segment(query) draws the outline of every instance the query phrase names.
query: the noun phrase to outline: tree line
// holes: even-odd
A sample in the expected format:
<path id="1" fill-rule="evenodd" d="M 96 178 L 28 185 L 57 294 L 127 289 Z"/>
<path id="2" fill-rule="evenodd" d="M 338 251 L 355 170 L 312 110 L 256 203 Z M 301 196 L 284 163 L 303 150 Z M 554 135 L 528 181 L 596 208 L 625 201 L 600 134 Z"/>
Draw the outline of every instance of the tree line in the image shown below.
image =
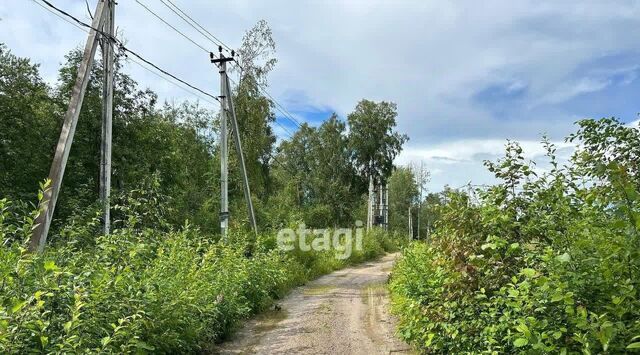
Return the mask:
<path id="1" fill-rule="evenodd" d="M 345 120 L 333 114 L 316 127 L 303 123 L 293 136 L 278 143 L 271 125 L 276 119 L 273 102 L 263 94 L 261 88 L 268 84 L 268 75 L 277 63 L 271 31 L 266 22 L 260 22 L 247 32 L 237 53 L 241 66 L 236 67 L 239 80 L 233 92 L 248 173 L 260 228 L 276 228 L 290 223 L 303 222 L 310 226 L 332 226 L 366 218 L 366 195 L 369 175 L 382 182 L 390 179 L 394 169 L 393 160 L 400 152 L 408 137 L 396 131 L 397 106 L 392 102 L 361 100 Z M 114 84 L 112 182 L 114 206 L 124 202 L 128 193 L 146 185 L 156 185 L 160 195 L 167 200 L 166 219 L 173 225 L 181 225 L 186 220 L 204 231 L 216 233 L 218 229 L 219 191 L 218 113 L 204 107 L 197 101 L 159 102 L 158 95 L 149 88 L 141 88 L 135 80 L 124 72 L 125 57 L 118 54 L 115 65 Z M 0 197 L 34 203 L 39 184 L 46 178 L 81 55 L 79 48 L 70 52 L 59 70 L 57 83 L 49 84 L 43 80 L 37 64 L 15 55 L 5 45 L 0 44 L 0 187 Z M 57 230 L 70 221 L 80 218 L 94 218 L 97 210 L 102 93 L 102 62 L 98 59 L 92 70 L 54 217 L 53 230 Z M 232 225 L 245 226 L 246 216 L 237 161 L 234 154 L 230 154 L 229 196 Z"/>

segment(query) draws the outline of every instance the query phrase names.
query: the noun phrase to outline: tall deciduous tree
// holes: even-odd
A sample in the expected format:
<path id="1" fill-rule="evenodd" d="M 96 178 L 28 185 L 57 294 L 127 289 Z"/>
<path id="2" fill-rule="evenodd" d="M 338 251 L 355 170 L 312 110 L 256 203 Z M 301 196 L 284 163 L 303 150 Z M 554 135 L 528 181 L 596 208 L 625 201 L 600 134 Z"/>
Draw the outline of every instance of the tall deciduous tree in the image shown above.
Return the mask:
<path id="1" fill-rule="evenodd" d="M 9 197 L 15 199 L 33 199 L 39 182 L 46 176 L 55 138 L 53 133 L 56 129 L 58 120 L 61 114 L 54 102 L 49 95 L 49 89 L 39 75 L 38 66 L 32 63 L 28 59 L 16 57 L 0 42 L 0 198 Z"/>
<path id="2" fill-rule="evenodd" d="M 400 152 L 404 143 L 408 140 L 408 136 L 395 131 L 397 112 L 397 104 L 383 101 L 376 102 L 365 99 L 359 102 L 354 111 L 348 115 L 349 132 L 349 143 L 353 153 L 352 157 L 359 172 L 364 175 L 363 179 L 368 179 L 370 175 L 377 181 L 385 182 L 389 177 L 393 169 L 393 161 Z"/>
<path id="3" fill-rule="evenodd" d="M 409 234 L 409 212 L 410 206 L 413 210 L 418 202 L 419 194 L 418 186 L 414 172 L 410 168 L 404 167 L 398 167 L 393 172 L 388 181 L 389 197 L 389 228 L 393 231 L 404 232 L 402 233 Z"/>
<path id="4" fill-rule="evenodd" d="M 277 61 L 275 57 L 275 42 L 272 37 L 272 31 L 265 20 L 259 22 L 244 35 L 241 45 L 237 52 L 237 60 L 239 65 L 231 64 L 232 70 L 239 73 L 239 81 L 233 95 L 249 181 L 252 193 L 264 201 L 270 192 L 270 179 L 269 164 L 276 140 L 271 124 L 276 118 L 272 110 L 273 104 L 269 98 L 265 97 L 261 91 L 261 86 L 267 86 L 267 76 L 274 67 Z M 230 192 L 232 196 L 240 196 L 242 193 L 237 162 L 235 154 L 230 154 L 232 183 Z M 238 206 L 237 211 L 242 212 L 245 207 Z"/>
<path id="5" fill-rule="evenodd" d="M 360 201 L 354 178 L 355 172 L 350 160 L 351 153 L 349 149 L 345 123 L 339 120 L 338 116 L 334 114 L 317 129 L 304 124 L 289 141 L 283 141 L 279 148 L 278 160 L 283 162 L 282 180 L 280 184 L 284 187 L 283 192 L 292 195 L 287 199 L 294 203 L 293 209 L 302 209 L 302 217 L 309 226 L 329 226 L 351 222 L 354 208 Z"/>

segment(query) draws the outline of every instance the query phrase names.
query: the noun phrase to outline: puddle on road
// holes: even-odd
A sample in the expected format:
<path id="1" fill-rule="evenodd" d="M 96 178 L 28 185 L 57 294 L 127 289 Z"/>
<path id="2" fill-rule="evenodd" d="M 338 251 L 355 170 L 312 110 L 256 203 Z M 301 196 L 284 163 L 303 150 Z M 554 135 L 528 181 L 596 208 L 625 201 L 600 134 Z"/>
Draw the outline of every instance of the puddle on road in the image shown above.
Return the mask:
<path id="1" fill-rule="evenodd" d="M 283 309 L 278 310 L 272 310 L 266 311 L 256 316 L 257 323 L 254 329 L 259 334 L 268 332 L 276 328 L 278 324 L 283 320 L 287 318 L 288 312 Z"/>

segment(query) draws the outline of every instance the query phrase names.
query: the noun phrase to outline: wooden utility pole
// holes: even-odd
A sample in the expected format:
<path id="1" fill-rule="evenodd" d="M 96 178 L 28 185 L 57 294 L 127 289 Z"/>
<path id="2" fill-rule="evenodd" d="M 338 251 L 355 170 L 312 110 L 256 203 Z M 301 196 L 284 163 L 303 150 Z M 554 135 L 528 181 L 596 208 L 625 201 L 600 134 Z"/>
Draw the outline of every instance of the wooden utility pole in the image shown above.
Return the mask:
<path id="1" fill-rule="evenodd" d="M 226 123 L 227 113 L 231 121 L 231 129 L 233 134 L 236 151 L 238 157 L 243 184 L 243 188 L 248 210 L 249 220 L 253 229 L 256 234 L 258 233 L 248 179 L 240 135 L 239 128 L 231 95 L 231 88 L 228 76 L 226 70 L 226 62 L 235 60 L 232 57 L 226 58 L 222 53 L 222 48 L 219 46 L 219 58 L 215 60 L 212 52 L 211 55 L 211 61 L 219 64 L 221 79 L 221 84 L 222 100 L 226 103 L 222 105 L 223 117 L 225 128 L 225 132 L 220 132 L 226 136 Z M 223 180 L 225 180 L 224 185 L 224 200 L 227 205 L 225 209 L 221 210 L 221 227 L 224 222 L 228 230 L 228 208 L 227 176 L 223 176 Z M 221 168 L 223 159 L 227 165 L 226 158 L 221 157 Z M 223 231 L 223 237 L 226 236 L 227 231 Z M 228 143 L 225 136 L 225 145 Z M 223 223 L 222 218 L 225 219 Z"/>
<path id="2" fill-rule="evenodd" d="M 76 81 L 73 87 L 71 97 L 55 152 L 48 178 L 50 185 L 44 192 L 39 208 L 39 214 L 34 221 L 36 225 L 32 233 L 29 246 L 29 251 L 42 251 L 44 248 L 64 174 L 78 119 L 85 93 L 98 44 L 98 35 L 94 29 L 100 29 L 104 21 L 104 11 L 106 4 L 106 0 L 98 0 L 92 23 L 92 28 L 89 33 L 83 54 L 83 58 L 78 69 Z"/>
<path id="3" fill-rule="evenodd" d="M 103 215 L 103 232 L 105 235 L 110 233 L 110 202 L 111 180 L 112 132 L 113 98 L 113 82 L 114 74 L 113 70 L 114 54 L 114 44 L 111 39 L 114 35 L 114 22 L 115 0 L 105 0 L 107 3 L 104 16 L 103 32 L 107 35 L 102 36 L 102 54 L 104 71 L 103 78 L 103 100 L 101 154 L 100 175 L 100 199 L 102 203 Z"/>

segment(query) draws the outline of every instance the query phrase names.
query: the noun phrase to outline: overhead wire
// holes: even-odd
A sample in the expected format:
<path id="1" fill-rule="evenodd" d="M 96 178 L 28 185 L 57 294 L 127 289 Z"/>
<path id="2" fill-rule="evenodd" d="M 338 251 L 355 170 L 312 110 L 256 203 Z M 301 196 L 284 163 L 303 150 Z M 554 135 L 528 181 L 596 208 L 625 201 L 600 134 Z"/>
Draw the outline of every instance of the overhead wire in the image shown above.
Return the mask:
<path id="1" fill-rule="evenodd" d="M 112 42 L 118 45 L 120 49 L 132 55 L 149 66 L 178 82 L 208 97 L 212 98 L 220 103 L 220 99 L 213 95 L 191 84 L 171 73 L 161 68 L 157 65 L 134 51 L 128 48 L 119 40 L 113 36 L 91 26 L 52 4 L 47 0 L 40 0 L 59 13 L 73 20 L 77 23 L 77 25 L 56 13 L 47 8 L 35 0 L 32 0 L 48 11 L 63 19 L 67 22 L 86 32 L 86 30 L 78 26 L 80 25 L 93 30 L 99 33 Z M 274 98 L 258 84 L 257 88 L 273 101 L 277 110 L 299 127 L 302 125 Z M 136 1 L 142 6 L 168 26 L 176 31 L 195 45 L 207 52 L 210 52 L 198 44 L 159 16 L 141 2 L 137 0 Z M 168 82 L 197 97 L 204 100 L 204 98 L 178 85 L 174 82 L 167 80 Z M 285 126 L 277 121 L 273 121 L 279 126 L 292 137 L 293 133 Z M 132 60 L 136 64 L 148 71 L 152 71 L 147 67 L 143 66 L 139 62 Z M 242 68 L 239 63 L 235 63 L 238 67 Z M 222 41 L 219 42 L 228 48 Z M 230 78 L 233 83 L 237 84 L 234 80 Z M 153 73 L 160 77 L 159 73 Z M 206 100 L 206 102 L 213 103 L 210 101 Z M 182 10 L 179 10 L 187 16 Z M 174 4 L 170 0 L 166 0 Z"/>
<path id="2" fill-rule="evenodd" d="M 86 33 L 90 32 L 84 28 L 64 17 L 58 13 L 53 11 L 49 8 L 42 4 L 36 0 L 32 0 L 34 3 L 41 7 L 45 10 L 53 14 L 68 23 L 74 26 L 82 31 Z"/>
<path id="3" fill-rule="evenodd" d="M 261 85 L 259 83 L 255 83 L 258 90 L 266 96 L 273 102 L 275 107 L 284 117 L 288 119 L 298 127 L 298 128 L 302 128 L 302 124 L 282 105 Z M 234 61 L 232 64 L 243 70 L 245 70 L 239 62 Z"/>
<path id="4" fill-rule="evenodd" d="M 144 69 L 187 92 L 210 103 L 212 102 L 189 90 L 163 77 L 138 61 L 139 60 L 151 67 L 157 71 L 196 91 L 221 103 L 220 99 L 193 85 L 163 69 L 154 63 L 132 50 L 128 48 L 119 40 L 115 37 L 100 30 L 80 20 L 74 16 L 56 6 L 47 0 L 41 0 L 47 7 L 35 0 L 31 0 L 39 5 L 44 9 L 87 33 L 90 32 L 86 29 L 92 30 L 100 34 L 114 44 L 117 44 L 119 48 L 125 52 L 130 54 L 137 58 L 138 60 L 128 57 L 127 58 Z M 269 154 L 269 158 L 282 168 L 292 174 L 296 173 L 291 171 L 288 167 L 277 159 L 273 154 Z M 68 19 L 75 21 L 75 23 L 69 20 Z M 56 12 L 52 11 L 51 9 L 55 10 Z"/>
<path id="5" fill-rule="evenodd" d="M 178 6 L 171 0 L 160 0 L 163 4 L 201 34 L 211 41 L 214 45 L 225 47 L 228 51 L 232 51 L 232 48 L 219 39 L 193 18 L 185 11 Z M 261 85 L 257 83 L 258 89 L 272 101 L 276 107 L 284 116 L 286 118 L 293 122 L 299 129 L 303 125 L 279 102 Z M 244 70 L 241 64 L 235 61 L 232 64 Z M 171 3 L 170 7 L 166 2 Z"/>
<path id="6" fill-rule="evenodd" d="M 292 138 L 294 135 L 287 127 L 280 123 L 276 120 L 274 120 L 274 124 L 275 123 L 279 126 L 286 132 L 289 134 L 289 138 Z M 237 87 L 240 85 L 234 80 L 230 77 L 228 77 L 231 82 Z"/>
<path id="7" fill-rule="evenodd" d="M 155 71 L 147 67 L 137 60 L 133 58 L 128 57 L 127 59 L 129 60 L 143 69 L 163 80 L 180 89 L 187 93 L 192 95 L 207 103 L 214 104 L 214 102 L 188 89 L 182 86 L 177 83 L 170 80 L 159 74 Z"/>
<path id="8" fill-rule="evenodd" d="M 172 25 L 161 17 L 139 0 L 136 0 L 136 2 L 150 13 L 155 17 L 164 23 L 182 36 L 189 41 L 207 53 L 211 52 L 205 48 L 201 45 L 199 44 Z"/>
<path id="9" fill-rule="evenodd" d="M 74 16 L 59 8 L 47 0 L 39 0 L 41 1 L 51 8 L 55 10 L 59 13 L 71 19 L 80 25 L 101 34 L 103 36 L 115 44 L 117 44 L 120 49 L 134 56 L 163 74 L 170 77 L 175 80 L 204 95 L 220 102 L 219 98 L 195 86 L 160 67 L 156 64 L 145 58 L 141 55 L 125 46 L 124 43 L 112 35 L 104 32 L 80 20 Z"/>
<path id="10" fill-rule="evenodd" d="M 197 43 L 160 16 L 144 4 L 138 0 L 135 1 L 150 13 L 172 29 L 195 45 L 202 49 L 206 52 L 210 53 L 210 51 Z M 178 11 L 175 10 L 162 0 L 160 0 L 163 4 L 184 21 L 190 25 L 214 44 L 219 46 L 223 45 L 228 48 L 224 43 L 216 38 L 220 42 L 217 43 L 209 38 L 206 34 L 192 24 L 183 16 L 189 16 L 173 3 L 169 0 L 168 0 Z M 275 102 L 275 100 L 269 93 L 263 92 L 276 104 L 276 108 L 286 117 L 290 116 L 279 103 Z M 294 134 L 284 125 L 277 121 L 273 121 L 287 133 L 288 133 L 290 139 Z M 293 118 L 292 122 L 300 127 L 300 124 Z M 228 78 L 237 86 L 238 85 L 232 78 Z M 191 20 L 198 24 L 192 18 Z M 258 88 L 261 89 L 261 88 L 258 84 Z M 181 15 L 181 13 L 185 15 Z M 240 65 L 236 63 L 236 65 Z"/>
<path id="11" fill-rule="evenodd" d="M 232 51 L 232 49 L 225 44 L 216 37 L 209 32 L 202 26 L 174 3 L 170 0 L 164 1 L 166 0 L 160 0 L 164 6 L 169 9 L 178 16 L 185 22 L 197 31 L 203 36 L 215 45 L 225 47 L 225 50 Z"/>

